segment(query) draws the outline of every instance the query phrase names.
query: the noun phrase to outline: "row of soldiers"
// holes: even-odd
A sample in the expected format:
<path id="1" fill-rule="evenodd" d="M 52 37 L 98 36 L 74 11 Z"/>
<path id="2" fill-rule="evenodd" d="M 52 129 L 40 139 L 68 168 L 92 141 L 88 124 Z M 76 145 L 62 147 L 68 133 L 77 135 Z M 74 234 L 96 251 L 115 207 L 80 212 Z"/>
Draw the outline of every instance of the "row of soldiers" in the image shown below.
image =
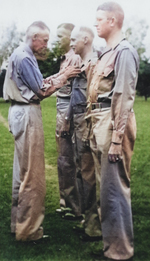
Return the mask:
<path id="1" fill-rule="evenodd" d="M 56 210 L 66 219 L 78 219 L 82 221 L 74 229 L 84 232 L 81 240 L 103 240 L 103 247 L 104 255 L 110 260 L 130 260 L 134 254 L 132 217 L 130 193 L 130 165 L 136 133 L 136 124 L 133 109 L 139 62 L 137 52 L 125 38 L 122 33 L 122 27 L 125 14 L 119 4 L 112 2 L 105 2 L 98 7 L 96 13 L 96 27 L 98 36 L 106 40 L 106 46 L 99 56 L 93 50 L 92 46 L 94 35 L 90 28 L 81 26 L 77 28 L 70 24 L 61 24 L 56 31 L 60 44 L 67 51 L 57 74 L 43 79 L 34 55 L 41 54 L 46 47 L 49 39 L 49 28 L 42 22 L 35 22 L 27 29 L 25 42 L 15 50 L 10 59 L 4 85 L 4 98 L 11 101 L 11 106 L 9 110 L 9 127 L 15 139 L 15 146 L 13 172 L 12 209 L 11 216 L 11 232 L 15 234 L 17 240 L 37 240 L 43 237 L 43 230 L 42 223 L 44 216 L 45 181 L 44 170 L 44 140 L 41 113 L 40 101 L 57 91 L 57 115 L 56 138 L 58 146 L 58 171 L 60 195 L 60 209 Z"/>

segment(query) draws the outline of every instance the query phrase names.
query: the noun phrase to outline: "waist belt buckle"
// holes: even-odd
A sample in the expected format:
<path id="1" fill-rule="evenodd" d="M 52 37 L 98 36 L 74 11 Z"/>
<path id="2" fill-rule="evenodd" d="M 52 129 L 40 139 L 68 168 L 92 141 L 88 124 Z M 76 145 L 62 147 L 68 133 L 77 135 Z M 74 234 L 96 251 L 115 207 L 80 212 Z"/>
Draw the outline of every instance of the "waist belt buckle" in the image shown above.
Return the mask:
<path id="1" fill-rule="evenodd" d="M 99 108 L 102 109 L 103 108 L 102 103 L 94 103 L 96 104 L 92 104 L 92 110 Z"/>

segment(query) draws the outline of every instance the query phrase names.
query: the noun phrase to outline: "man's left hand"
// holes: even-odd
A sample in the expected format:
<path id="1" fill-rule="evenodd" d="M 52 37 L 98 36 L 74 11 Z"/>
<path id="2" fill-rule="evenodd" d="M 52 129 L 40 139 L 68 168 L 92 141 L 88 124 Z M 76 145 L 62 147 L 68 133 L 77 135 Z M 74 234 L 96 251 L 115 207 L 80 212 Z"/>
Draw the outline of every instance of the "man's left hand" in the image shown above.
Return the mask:
<path id="1" fill-rule="evenodd" d="M 118 144 L 112 143 L 111 144 L 108 154 L 108 158 L 111 163 L 115 163 L 121 161 L 122 159 L 122 144 Z"/>

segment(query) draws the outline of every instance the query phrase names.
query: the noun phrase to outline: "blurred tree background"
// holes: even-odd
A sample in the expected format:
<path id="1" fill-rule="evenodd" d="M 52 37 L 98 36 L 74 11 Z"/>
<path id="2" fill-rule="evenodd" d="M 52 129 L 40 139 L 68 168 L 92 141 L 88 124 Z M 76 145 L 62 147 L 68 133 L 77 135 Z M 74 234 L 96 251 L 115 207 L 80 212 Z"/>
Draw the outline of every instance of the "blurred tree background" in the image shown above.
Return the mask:
<path id="1" fill-rule="evenodd" d="M 145 97 L 145 101 L 150 95 L 150 54 L 147 55 L 146 47 L 144 42 L 147 32 L 149 26 L 145 20 L 139 20 L 134 16 L 126 25 L 125 33 L 126 37 L 129 41 L 136 49 L 139 55 L 140 61 L 139 75 L 138 79 L 137 88 L 137 95 Z M 4 63 L 6 63 L 9 57 L 13 51 L 20 43 L 23 39 L 25 32 L 19 32 L 15 23 L 14 23 L 9 27 L 5 28 L 1 33 L 0 38 L 0 68 L 2 68 Z M 61 50 L 57 44 L 58 43 L 54 43 L 50 49 L 48 49 L 46 55 L 42 57 L 37 57 L 39 67 L 42 73 L 44 78 L 45 78 L 58 72 L 59 70 L 60 62 L 63 58 L 64 53 L 62 49 Z"/>
<path id="2" fill-rule="evenodd" d="M 150 97 L 150 57 L 147 57 L 146 52 L 147 51 L 144 42 L 145 38 L 147 34 L 147 31 L 149 27 L 146 21 L 144 20 L 138 20 L 135 16 L 128 24 L 125 33 L 128 40 L 135 48 L 137 51 L 138 52 L 140 61 L 139 72 L 137 87 L 137 95 L 146 97 L 145 98 L 145 101 L 147 101 L 147 98 Z"/>

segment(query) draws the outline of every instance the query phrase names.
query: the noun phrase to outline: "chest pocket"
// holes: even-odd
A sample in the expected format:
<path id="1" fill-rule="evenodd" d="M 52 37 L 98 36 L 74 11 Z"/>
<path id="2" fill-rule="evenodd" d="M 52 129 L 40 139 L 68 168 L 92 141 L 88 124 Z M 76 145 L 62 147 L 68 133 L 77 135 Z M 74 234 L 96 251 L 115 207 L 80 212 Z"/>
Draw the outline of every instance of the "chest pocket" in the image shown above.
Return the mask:
<path id="1" fill-rule="evenodd" d="M 113 50 L 106 53 L 100 58 L 100 59 L 95 68 L 94 73 L 97 79 L 97 81 L 94 81 L 95 89 L 97 90 L 97 94 L 102 94 L 106 92 L 110 92 L 112 88 L 114 81 L 114 71 L 115 61 L 117 53 L 115 50 Z"/>

